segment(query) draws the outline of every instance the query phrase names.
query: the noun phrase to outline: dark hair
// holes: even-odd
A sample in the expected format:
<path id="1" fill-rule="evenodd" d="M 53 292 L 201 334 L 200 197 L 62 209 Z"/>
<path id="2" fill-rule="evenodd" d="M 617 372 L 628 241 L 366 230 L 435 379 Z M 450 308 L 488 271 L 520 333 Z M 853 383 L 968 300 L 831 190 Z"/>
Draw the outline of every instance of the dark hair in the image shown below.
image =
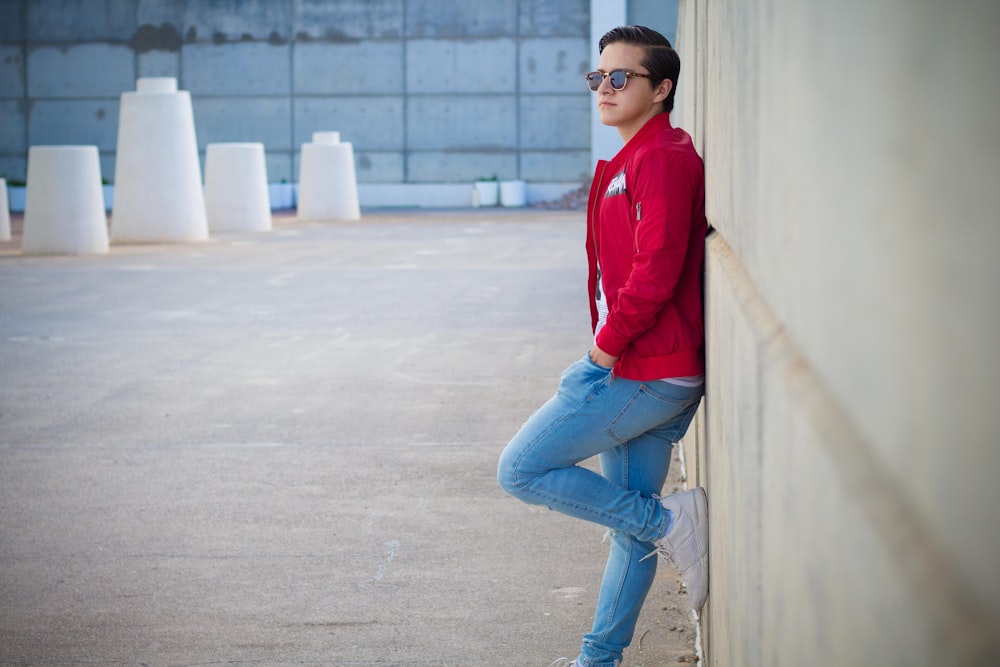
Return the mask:
<path id="1" fill-rule="evenodd" d="M 663 110 L 668 113 L 672 111 L 680 68 L 680 59 L 670 42 L 660 33 L 648 27 L 634 25 L 616 27 L 605 34 L 599 41 L 599 53 L 603 53 L 604 48 L 609 44 L 620 42 L 636 45 L 644 48 L 645 54 L 641 62 L 642 66 L 647 69 L 650 75 L 649 80 L 650 85 L 655 88 L 664 80 L 669 79 L 672 84 L 670 92 L 663 102 Z"/>

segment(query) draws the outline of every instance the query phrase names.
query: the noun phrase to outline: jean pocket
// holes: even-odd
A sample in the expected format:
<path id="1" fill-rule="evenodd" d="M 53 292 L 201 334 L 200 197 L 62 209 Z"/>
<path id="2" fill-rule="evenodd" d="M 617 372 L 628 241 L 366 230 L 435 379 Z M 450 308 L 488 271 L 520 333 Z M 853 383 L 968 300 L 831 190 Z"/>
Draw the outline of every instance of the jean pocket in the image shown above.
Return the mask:
<path id="1" fill-rule="evenodd" d="M 626 442 L 654 429 L 668 426 L 675 421 L 690 421 L 691 407 L 697 404 L 700 394 L 695 394 L 689 390 L 685 392 L 686 396 L 669 396 L 664 393 L 651 391 L 647 384 L 639 386 L 624 406 L 607 426 L 606 430 L 610 436 L 620 443 Z"/>
<path id="2" fill-rule="evenodd" d="M 607 383 L 611 373 L 611 369 L 602 367 L 591 360 L 588 355 L 569 366 L 563 374 L 557 392 L 568 400 L 577 401 L 587 401 L 594 397 Z"/>
<path id="3" fill-rule="evenodd" d="M 670 383 L 666 381 L 655 381 L 642 384 L 641 391 L 645 392 L 652 397 L 668 404 L 686 406 L 700 398 L 703 393 L 704 385 L 696 386 L 689 386 Z"/>
<path id="4" fill-rule="evenodd" d="M 599 371 L 604 374 L 610 374 L 613 368 L 603 366 L 594 362 L 590 356 L 589 350 L 584 356 L 581 362 L 588 366 L 592 369 Z"/>

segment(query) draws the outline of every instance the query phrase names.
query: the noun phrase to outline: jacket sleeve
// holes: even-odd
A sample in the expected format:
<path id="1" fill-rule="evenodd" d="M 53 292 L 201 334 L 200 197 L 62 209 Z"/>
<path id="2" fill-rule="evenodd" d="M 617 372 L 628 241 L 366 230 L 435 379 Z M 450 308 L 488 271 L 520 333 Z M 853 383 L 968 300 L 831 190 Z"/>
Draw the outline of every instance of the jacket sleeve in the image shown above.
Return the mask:
<path id="1" fill-rule="evenodd" d="M 601 350 L 619 357 L 630 342 L 653 327 L 664 306 L 672 299 L 683 269 L 692 225 L 693 199 L 696 191 L 695 172 L 684 157 L 670 151 L 656 151 L 642 157 L 631 170 L 635 182 L 627 184 L 631 195 L 631 212 L 634 229 L 634 251 L 629 275 L 609 313 L 606 325 L 599 332 L 596 343 Z"/>

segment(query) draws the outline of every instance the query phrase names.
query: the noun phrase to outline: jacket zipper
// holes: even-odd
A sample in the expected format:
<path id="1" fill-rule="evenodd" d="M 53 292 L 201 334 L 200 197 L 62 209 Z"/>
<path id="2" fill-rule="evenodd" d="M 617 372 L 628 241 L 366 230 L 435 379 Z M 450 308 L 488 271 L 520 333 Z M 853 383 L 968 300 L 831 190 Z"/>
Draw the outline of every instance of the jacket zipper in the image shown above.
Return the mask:
<path id="1" fill-rule="evenodd" d="M 634 237 L 634 249 L 637 254 L 639 252 L 638 241 L 638 227 L 641 222 L 642 218 L 641 205 L 641 201 L 636 203 L 635 208 L 636 219 L 636 223 Z"/>

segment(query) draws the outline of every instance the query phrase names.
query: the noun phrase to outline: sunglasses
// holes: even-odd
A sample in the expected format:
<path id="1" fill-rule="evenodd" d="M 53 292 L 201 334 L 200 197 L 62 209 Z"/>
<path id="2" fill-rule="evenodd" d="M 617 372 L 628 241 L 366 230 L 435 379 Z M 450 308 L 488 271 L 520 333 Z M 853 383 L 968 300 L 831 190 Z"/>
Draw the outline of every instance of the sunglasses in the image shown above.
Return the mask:
<path id="1" fill-rule="evenodd" d="M 597 91 L 605 78 L 609 78 L 612 89 L 616 91 L 620 91 L 624 89 L 629 79 L 633 77 L 650 78 L 648 74 L 639 73 L 623 70 L 614 70 L 607 73 L 600 71 L 594 71 L 585 75 L 588 85 L 592 91 Z"/>

